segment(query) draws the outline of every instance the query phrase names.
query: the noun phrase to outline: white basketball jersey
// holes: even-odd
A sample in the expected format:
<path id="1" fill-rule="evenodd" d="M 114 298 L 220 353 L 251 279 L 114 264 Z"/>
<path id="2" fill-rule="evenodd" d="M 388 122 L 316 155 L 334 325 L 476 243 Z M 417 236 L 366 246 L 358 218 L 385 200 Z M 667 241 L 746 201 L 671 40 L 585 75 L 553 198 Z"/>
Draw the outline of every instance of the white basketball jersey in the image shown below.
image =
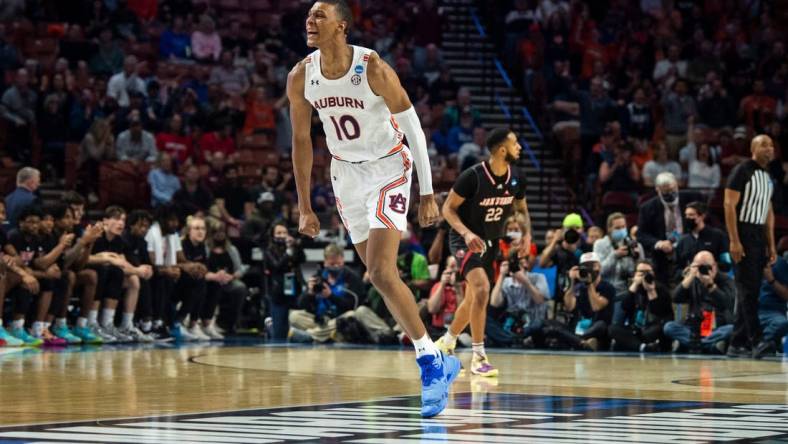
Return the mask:
<path id="1" fill-rule="evenodd" d="M 383 157 L 401 149 L 403 136 L 382 97 L 376 95 L 369 86 L 367 79 L 367 67 L 369 58 L 373 51 L 366 48 L 351 45 L 353 52 L 353 59 L 349 71 L 339 79 L 328 79 L 323 76 L 321 71 L 320 50 L 315 51 L 306 58 L 305 84 L 304 93 L 305 97 L 317 111 L 322 122 L 327 141 L 328 149 L 334 158 L 351 162 L 368 161 Z"/>

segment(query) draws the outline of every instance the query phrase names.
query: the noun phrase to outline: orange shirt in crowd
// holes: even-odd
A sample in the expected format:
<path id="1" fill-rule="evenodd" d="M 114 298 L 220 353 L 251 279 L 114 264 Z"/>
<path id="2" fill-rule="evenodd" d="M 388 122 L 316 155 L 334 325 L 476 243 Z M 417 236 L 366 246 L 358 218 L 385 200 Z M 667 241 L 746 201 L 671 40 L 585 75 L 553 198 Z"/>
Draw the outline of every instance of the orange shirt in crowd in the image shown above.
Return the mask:
<path id="1" fill-rule="evenodd" d="M 268 101 L 250 101 L 247 105 L 245 122 L 243 128 L 243 134 L 252 134 L 257 130 L 275 130 L 276 124 L 275 112 L 273 107 Z"/>

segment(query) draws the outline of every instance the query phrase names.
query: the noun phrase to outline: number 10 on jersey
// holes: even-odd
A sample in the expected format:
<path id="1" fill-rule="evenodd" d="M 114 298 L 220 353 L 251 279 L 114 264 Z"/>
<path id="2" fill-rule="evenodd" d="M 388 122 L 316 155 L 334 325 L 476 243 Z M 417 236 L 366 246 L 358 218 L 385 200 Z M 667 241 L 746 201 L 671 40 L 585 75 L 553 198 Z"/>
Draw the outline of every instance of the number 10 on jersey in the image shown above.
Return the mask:
<path id="1" fill-rule="evenodd" d="M 351 115 L 341 115 L 338 120 L 333 116 L 329 116 L 336 132 L 337 139 L 340 141 L 345 140 L 352 140 L 357 139 L 360 135 L 360 125 Z"/>

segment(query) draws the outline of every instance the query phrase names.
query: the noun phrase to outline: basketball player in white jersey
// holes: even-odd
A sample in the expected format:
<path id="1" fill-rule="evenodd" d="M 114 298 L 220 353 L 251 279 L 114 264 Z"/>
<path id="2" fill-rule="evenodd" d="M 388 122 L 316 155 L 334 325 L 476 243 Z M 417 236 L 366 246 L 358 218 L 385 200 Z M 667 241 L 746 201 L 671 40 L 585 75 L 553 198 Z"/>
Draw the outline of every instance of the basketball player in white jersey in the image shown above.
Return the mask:
<path id="1" fill-rule="evenodd" d="M 372 50 L 347 44 L 347 34 L 353 18 L 345 0 L 320 0 L 313 5 L 306 20 L 307 45 L 317 49 L 293 68 L 288 77 L 287 88 L 293 132 L 293 161 L 300 211 L 299 232 L 314 237 L 319 233 L 319 223 L 310 203 L 310 183 L 313 155 L 310 132 L 312 109 L 316 109 L 322 122 L 331 156 L 331 179 L 340 215 L 375 287 L 382 293 L 387 307 L 415 344 L 422 383 L 422 417 L 434 417 L 446 407 L 450 385 L 459 373 L 460 360 L 440 352 L 427 334 L 419 315 L 413 294 L 400 278 L 396 263 L 401 231 L 406 230 L 411 180 L 411 167 L 415 165 L 420 187 L 419 220 L 423 227 L 437 222 L 439 213 L 433 194 L 426 140 L 416 113 L 395 72 Z M 410 147 L 403 145 L 403 137 L 407 137 Z"/>

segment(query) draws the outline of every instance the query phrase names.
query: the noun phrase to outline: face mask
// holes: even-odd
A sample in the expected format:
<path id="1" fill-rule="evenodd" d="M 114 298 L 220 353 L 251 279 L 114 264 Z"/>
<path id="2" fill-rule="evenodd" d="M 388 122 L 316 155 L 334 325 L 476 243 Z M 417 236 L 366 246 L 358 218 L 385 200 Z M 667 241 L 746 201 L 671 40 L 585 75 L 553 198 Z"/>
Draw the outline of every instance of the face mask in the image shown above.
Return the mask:
<path id="1" fill-rule="evenodd" d="M 697 227 L 697 223 L 695 219 L 693 218 L 694 219 L 685 218 L 684 222 L 684 226 L 685 230 L 692 231 Z"/>
<path id="2" fill-rule="evenodd" d="M 342 267 L 324 267 L 324 268 L 329 274 L 336 275 L 340 274 L 342 270 Z"/>
<path id="3" fill-rule="evenodd" d="M 620 228 L 622 229 L 613 230 L 611 234 L 611 237 L 614 242 L 619 242 L 623 240 L 627 237 L 627 229 L 625 228 Z"/>
<path id="4" fill-rule="evenodd" d="M 522 233 L 519 231 L 510 231 L 506 233 L 506 236 L 512 239 L 513 240 L 518 240 L 522 238 Z"/>
<path id="5" fill-rule="evenodd" d="M 667 204 L 671 205 L 671 204 L 675 203 L 678 197 L 678 193 L 674 192 L 669 192 L 667 193 L 662 193 L 661 196 L 662 200 Z"/>

